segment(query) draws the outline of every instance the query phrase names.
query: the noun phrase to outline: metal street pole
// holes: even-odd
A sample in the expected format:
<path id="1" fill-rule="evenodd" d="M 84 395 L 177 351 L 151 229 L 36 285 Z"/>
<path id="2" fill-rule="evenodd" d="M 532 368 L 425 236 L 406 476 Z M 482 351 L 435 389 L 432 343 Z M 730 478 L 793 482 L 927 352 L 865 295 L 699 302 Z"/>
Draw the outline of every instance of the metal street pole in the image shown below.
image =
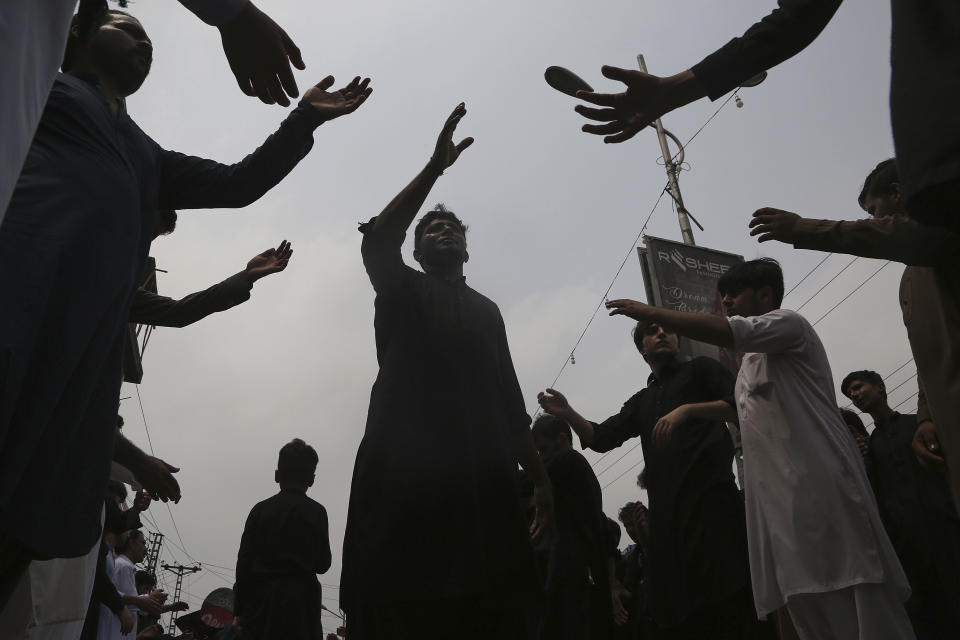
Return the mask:
<path id="1" fill-rule="evenodd" d="M 660 118 L 657 118 L 654 122 L 664 161 L 668 179 L 668 190 L 676 205 L 683 242 L 688 245 L 695 245 L 693 234 L 688 213 L 684 206 L 677 178 L 678 168 L 677 164 L 672 161 L 672 155 L 669 148 L 666 134 Z M 647 68 L 642 54 L 636 57 L 641 71 L 647 74 Z"/>

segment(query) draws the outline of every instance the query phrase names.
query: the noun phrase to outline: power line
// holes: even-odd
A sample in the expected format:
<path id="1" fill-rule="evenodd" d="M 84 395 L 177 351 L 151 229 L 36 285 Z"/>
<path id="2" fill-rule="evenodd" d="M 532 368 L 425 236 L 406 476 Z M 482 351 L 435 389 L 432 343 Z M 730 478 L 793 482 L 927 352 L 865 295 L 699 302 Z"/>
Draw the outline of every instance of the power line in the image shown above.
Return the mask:
<path id="1" fill-rule="evenodd" d="M 638 442 L 631 447 L 619 457 L 612 463 L 604 469 L 596 474 L 597 478 L 611 469 L 615 466 L 625 457 L 633 451 L 642 444 L 642 440 L 638 440 Z"/>
<path id="2" fill-rule="evenodd" d="M 845 296 L 812 324 L 811 326 L 815 326 L 841 305 L 863 286 L 877 275 L 887 266 L 891 263 L 887 261 L 868 277 L 859 284 L 849 293 Z"/>
<path id="3" fill-rule="evenodd" d="M 803 283 L 811 275 L 831 257 L 834 253 L 829 253 L 809 271 L 784 295 L 784 300 Z"/>
<path id="4" fill-rule="evenodd" d="M 853 264 L 859 260 L 859 257 L 854 257 L 851 261 L 846 264 L 843 268 L 822 286 L 802 304 L 794 310 L 798 312 L 816 297 Z"/>

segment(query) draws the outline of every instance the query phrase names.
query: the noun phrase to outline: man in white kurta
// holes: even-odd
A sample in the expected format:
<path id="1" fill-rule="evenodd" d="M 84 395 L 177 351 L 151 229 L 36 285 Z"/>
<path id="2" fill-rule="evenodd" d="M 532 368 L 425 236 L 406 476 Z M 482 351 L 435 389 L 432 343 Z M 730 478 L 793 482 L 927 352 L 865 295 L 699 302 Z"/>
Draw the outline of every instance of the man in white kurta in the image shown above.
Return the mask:
<path id="1" fill-rule="evenodd" d="M 612 300 L 605 304 L 612 314 L 661 324 L 686 337 L 730 348 L 744 354 L 735 389 L 736 415 L 722 404 L 692 406 L 698 413 L 717 411 L 716 418 L 739 419 L 742 440 L 749 560 L 756 609 L 762 617 L 779 610 L 781 625 L 791 624 L 800 640 L 911 640 L 915 637 L 902 604 L 910 594 L 907 580 L 879 518 L 878 509 L 856 446 L 848 435 L 836 403 L 833 378 L 823 345 L 807 320 L 793 311 L 780 309 L 784 292 L 782 271 L 776 261 L 761 258 L 736 265 L 720 278 L 717 285 L 728 318 L 656 308 L 631 300 Z M 682 422 L 667 427 L 683 429 Z"/>
<path id="2" fill-rule="evenodd" d="M 755 317 L 728 317 L 736 351 L 744 353 L 735 391 L 743 443 L 748 541 L 753 588 L 758 614 L 766 615 L 785 605 L 801 638 L 821 638 L 819 616 L 836 618 L 845 614 L 833 610 L 835 600 L 862 600 L 866 590 L 877 605 L 860 623 L 859 638 L 913 638 L 913 633 L 903 612 L 902 602 L 909 596 L 909 586 L 883 527 L 860 455 L 838 412 L 831 369 L 821 341 L 807 319 L 791 310 L 777 309 Z M 852 616 L 862 607 L 849 607 Z"/>

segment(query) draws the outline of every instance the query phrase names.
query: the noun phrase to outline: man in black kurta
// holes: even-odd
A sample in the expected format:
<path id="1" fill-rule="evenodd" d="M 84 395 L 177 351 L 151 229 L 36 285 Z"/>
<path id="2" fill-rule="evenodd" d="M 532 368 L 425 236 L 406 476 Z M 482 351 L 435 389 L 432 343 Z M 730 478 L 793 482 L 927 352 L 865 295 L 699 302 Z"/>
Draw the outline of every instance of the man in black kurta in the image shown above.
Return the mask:
<path id="1" fill-rule="evenodd" d="M 883 524 L 911 585 L 911 596 L 905 606 L 918 640 L 931 640 L 953 636 L 960 625 L 960 524 L 945 475 L 924 470 L 916 458 L 911 445 L 917 426 L 916 415 L 898 413 L 889 407 L 882 377 L 874 371 L 864 370 L 847 374 L 840 389 L 862 411 L 868 412 L 873 418 L 875 427 L 869 438 L 870 475 Z"/>
<path id="2" fill-rule="evenodd" d="M 466 254 L 465 228 L 456 216 L 442 208 L 426 214 L 415 229 L 415 255 L 425 272 L 406 267 L 400 254 L 405 232 L 438 177 L 473 140 L 454 145 L 450 136 L 466 109 L 461 103 L 447 120 L 430 163 L 375 219 L 361 227 L 363 263 L 376 293 L 374 322 L 379 372 L 372 391 L 365 433 L 356 456 L 344 546 L 341 599 L 350 638 L 526 638 L 525 615 L 536 594 L 536 578 L 531 546 L 521 511 L 516 470 L 518 460 L 531 475 L 541 511 L 549 507 L 549 484 L 532 442 L 526 410 L 508 348 L 504 324 L 496 304 L 467 285 L 461 273 Z"/>
<path id="3" fill-rule="evenodd" d="M 612 631 L 611 590 L 607 563 L 609 536 L 606 517 L 603 513 L 601 487 L 589 463 L 580 453 L 573 450 L 570 427 L 560 419 L 549 415 L 542 415 L 533 425 L 534 442 L 546 466 L 554 494 L 554 525 L 549 535 L 549 552 L 546 570 L 544 611 L 540 640 L 600 640 L 610 637 Z"/>
<path id="4" fill-rule="evenodd" d="M 281 489 L 279 493 L 255 505 L 248 516 L 242 536 L 237 560 L 234 613 L 240 619 L 244 638 L 251 640 L 289 639 L 294 640 L 316 640 L 322 637 L 320 622 L 321 591 L 317 576 L 328 571 L 331 561 L 326 508 L 305 494 L 313 483 L 318 457 L 314 449 L 298 438 L 281 448 L 275 478 Z"/>
<path id="5" fill-rule="evenodd" d="M 646 570 L 650 613 L 666 638 L 740 638 L 755 622 L 749 578 L 744 509 L 732 474 L 733 446 L 729 431 L 718 417 L 717 402 L 732 405 L 734 381 L 730 372 L 716 361 L 702 356 L 685 362 L 678 356 L 677 337 L 655 324 L 638 325 L 633 335 L 636 345 L 653 370 L 645 388 L 626 401 L 619 413 L 598 424 L 582 418 L 558 392 L 549 389 L 539 397 L 544 410 L 565 420 L 580 437 L 582 446 L 600 452 L 610 451 L 637 435 L 641 438 L 649 499 L 649 538 Z"/>
<path id="6" fill-rule="evenodd" d="M 70 53 L 54 84 L 0 231 L 0 549 L 0 606 L 8 580 L 23 572 L 30 558 L 74 557 L 86 554 L 99 538 L 102 501 L 113 448 L 115 416 L 119 396 L 122 347 L 131 299 L 140 280 L 153 234 L 155 212 L 162 208 L 244 207 L 256 200 L 283 179 L 313 147 L 313 131 L 324 122 L 357 109 L 370 89 L 358 79 L 340 91 L 329 92 L 332 76 L 306 92 L 301 102 L 261 147 L 236 164 L 227 165 L 165 149 L 143 132 L 126 112 L 124 99 L 138 89 L 150 70 L 153 46 L 139 21 L 122 12 L 108 12 L 99 17 L 92 33 L 71 32 Z"/>

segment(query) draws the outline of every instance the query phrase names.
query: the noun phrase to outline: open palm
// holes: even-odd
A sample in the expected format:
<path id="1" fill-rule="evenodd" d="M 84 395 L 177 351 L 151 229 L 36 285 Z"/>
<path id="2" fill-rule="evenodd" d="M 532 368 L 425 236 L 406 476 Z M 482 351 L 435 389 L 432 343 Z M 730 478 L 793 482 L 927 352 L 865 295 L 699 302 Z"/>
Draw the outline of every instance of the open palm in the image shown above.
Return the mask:
<path id="1" fill-rule="evenodd" d="M 303 99 L 314 107 L 323 120 L 331 120 L 354 111 L 365 101 L 372 91 L 369 78 L 361 79 L 358 75 L 348 85 L 335 91 L 328 91 L 335 81 L 334 76 L 327 76 L 321 82 L 307 90 Z"/>

